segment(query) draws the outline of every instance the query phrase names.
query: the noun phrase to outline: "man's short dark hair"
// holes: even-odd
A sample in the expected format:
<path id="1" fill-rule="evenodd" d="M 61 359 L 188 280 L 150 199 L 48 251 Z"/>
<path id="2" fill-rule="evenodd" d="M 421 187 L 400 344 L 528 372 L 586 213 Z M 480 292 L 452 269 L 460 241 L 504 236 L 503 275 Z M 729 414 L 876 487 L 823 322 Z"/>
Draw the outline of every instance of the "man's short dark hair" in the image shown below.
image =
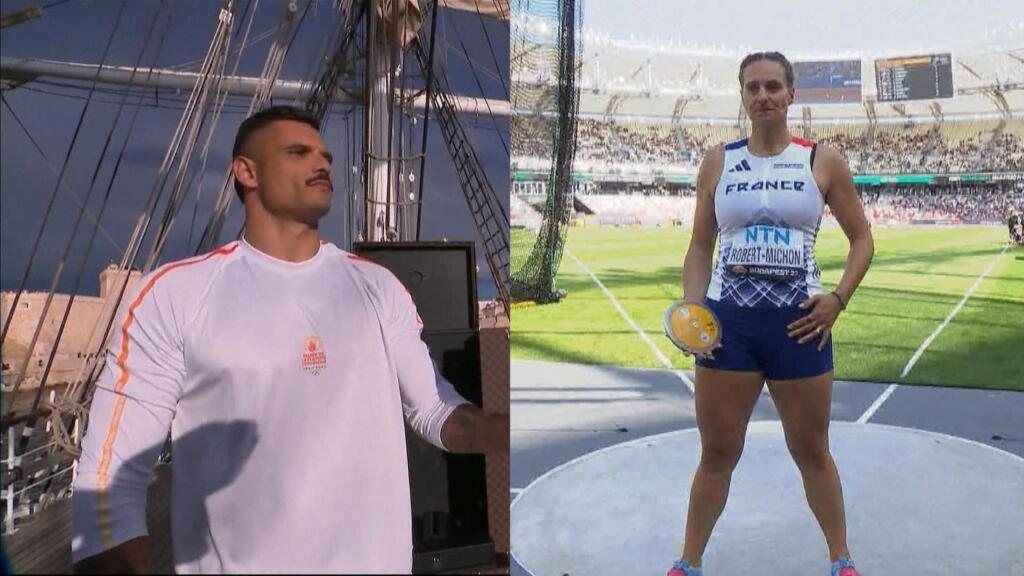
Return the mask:
<path id="1" fill-rule="evenodd" d="M 283 105 L 266 108 L 245 119 L 240 126 L 236 134 L 232 152 L 232 159 L 242 154 L 245 147 L 253 135 L 261 129 L 270 124 L 277 121 L 287 120 L 301 122 L 309 125 L 320 132 L 320 122 L 315 116 L 305 110 L 292 106 Z M 236 179 L 234 185 L 236 193 L 240 200 L 244 200 L 244 189 Z"/>
<path id="2" fill-rule="evenodd" d="M 781 53 L 776 51 L 768 52 L 756 52 L 748 54 L 742 61 L 740 67 L 738 77 L 741 89 L 744 83 L 743 75 L 745 68 L 751 63 L 762 60 L 769 60 L 780 64 L 784 67 L 787 87 L 792 88 L 794 85 L 794 74 L 793 67 L 789 60 Z"/>

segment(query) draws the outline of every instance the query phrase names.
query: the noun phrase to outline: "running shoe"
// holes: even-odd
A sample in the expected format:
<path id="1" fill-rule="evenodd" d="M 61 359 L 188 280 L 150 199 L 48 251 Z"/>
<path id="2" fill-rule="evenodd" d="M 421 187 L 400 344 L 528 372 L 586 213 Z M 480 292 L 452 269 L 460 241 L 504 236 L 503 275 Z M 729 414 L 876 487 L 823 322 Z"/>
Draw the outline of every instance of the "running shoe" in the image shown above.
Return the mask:
<path id="1" fill-rule="evenodd" d="M 702 576 L 702 569 L 699 567 L 693 567 L 687 560 L 679 559 L 668 572 L 665 576 Z"/>
<path id="2" fill-rule="evenodd" d="M 831 564 L 831 576 L 860 576 L 860 573 L 855 569 L 853 561 L 848 557 L 841 557 Z"/>

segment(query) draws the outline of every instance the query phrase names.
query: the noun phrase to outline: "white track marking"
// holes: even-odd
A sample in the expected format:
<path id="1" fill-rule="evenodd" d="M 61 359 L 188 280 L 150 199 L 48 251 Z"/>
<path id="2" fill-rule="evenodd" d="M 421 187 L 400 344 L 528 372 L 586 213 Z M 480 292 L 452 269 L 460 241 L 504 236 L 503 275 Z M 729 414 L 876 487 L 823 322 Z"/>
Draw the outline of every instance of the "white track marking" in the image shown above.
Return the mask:
<path id="1" fill-rule="evenodd" d="M 928 336 L 912 356 L 903 370 L 900 377 L 904 379 L 927 348 L 949 323 L 962 307 L 978 287 L 984 278 L 1007 250 L 1009 245 L 1003 247 L 1003 249 L 988 265 L 977 278 L 974 283 L 959 302 L 940 325 Z"/>
<path id="2" fill-rule="evenodd" d="M 677 376 L 689 390 L 691 394 L 695 393 L 694 385 L 691 379 L 682 371 L 673 369 L 671 361 L 667 358 L 648 336 L 635 322 L 622 307 L 614 296 L 589 268 L 566 247 L 564 251 L 593 281 L 602 291 L 611 302 L 614 307 L 630 326 L 650 348 L 656 357 L 663 366 Z"/>
<path id="3" fill-rule="evenodd" d="M 1001 257 L 1007 250 L 1009 246 L 1005 246 L 1001 252 L 994 258 L 978 277 L 962 298 L 940 325 L 928 336 L 912 356 L 903 370 L 900 377 L 905 378 L 927 348 L 956 315 Z M 863 424 L 870 420 L 881 407 L 892 395 L 900 385 L 894 383 L 889 385 L 883 392 L 855 422 Z"/>
<path id="4" fill-rule="evenodd" d="M 863 424 L 873 417 L 874 415 L 882 405 L 895 391 L 899 386 L 896 384 L 890 384 L 886 389 L 856 421 L 856 423 Z"/>

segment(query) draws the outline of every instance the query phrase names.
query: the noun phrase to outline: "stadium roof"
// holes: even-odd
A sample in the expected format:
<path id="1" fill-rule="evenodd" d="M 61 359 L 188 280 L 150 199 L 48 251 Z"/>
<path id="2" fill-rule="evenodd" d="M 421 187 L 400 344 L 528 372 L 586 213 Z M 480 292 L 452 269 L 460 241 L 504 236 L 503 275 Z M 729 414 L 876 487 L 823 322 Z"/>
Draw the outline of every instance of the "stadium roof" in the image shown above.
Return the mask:
<path id="1" fill-rule="evenodd" d="M 580 113 L 587 115 L 630 115 L 664 117 L 736 119 L 739 107 L 737 68 L 742 55 L 755 50 L 782 50 L 792 61 L 851 59 L 860 60 L 863 98 L 873 98 L 877 92 L 873 60 L 933 53 L 951 53 L 955 97 L 937 101 L 917 100 L 893 106 L 881 105 L 874 109 L 879 118 L 931 117 L 937 105 L 947 117 L 1000 115 L 1000 105 L 1009 109 L 1019 119 L 1024 110 L 1024 3 L 988 0 L 932 0 L 926 3 L 906 0 L 855 0 L 823 6 L 816 0 L 788 0 L 762 5 L 748 1 L 646 0 L 640 4 L 623 0 L 585 0 L 579 57 Z M 551 64 L 557 62 L 554 33 L 557 28 L 546 22 L 551 16 L 527 9 L 527 14 L 513 14 L 513 60 L 514 108 L 541 111 L 551 99 L 547 94 L 554 81 Z M 859 97 L 844 104 L 810 104 L 814 117 L 863 121 L 866 114 Z M 791 117 L 800 117 L 804 104 L 791 107 Z M 997 103 L 989 88 L 1002 86 Z M 538 98 L 530 98 L 528 92 L 539 89 Z"/>
<path id="2" fill-rule="evenodd" d="M 1024 47 L 1024 2 L 1002 0 L 852 0 L 824 3 L 819 0 L 780 0 L 764 3 L 747 0 L 645 0 L 640 3 L 629 0 L 584 0 L 584 30 L 604 37 L 656 46 L 668 46 L 710 52 L 723 55 L 737 55 L 756 50 L 781 50 L 792 58 L 857 56 L 864 57 L 887 56 L 936 51 L 984 51 Z"/>

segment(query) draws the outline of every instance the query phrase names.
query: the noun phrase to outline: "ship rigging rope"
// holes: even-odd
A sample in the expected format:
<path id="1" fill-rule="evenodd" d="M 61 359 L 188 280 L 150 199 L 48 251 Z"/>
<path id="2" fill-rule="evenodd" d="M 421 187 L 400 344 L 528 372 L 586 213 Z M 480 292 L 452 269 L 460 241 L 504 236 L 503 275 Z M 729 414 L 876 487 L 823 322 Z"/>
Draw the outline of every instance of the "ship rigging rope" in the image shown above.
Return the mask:
<path id="1" fill-rule="evenodd" d="M 94 354 L 84 362 L 79 374 L 79 378 L 75 378 L 75 384 L 66 391 L 65 396 L 83 398 L 89 392 L 89 388 L 94 381 L 101 365 L 102 352 L 105 348 L 115 316 L 126 291 L 130 274 L 126 274 L 121 282 L 112 308 L 106 320 L 102 338 L 98 344 Z M 137 240 L 134 235 L 122 260 L 121 268 L 127 270 L 128 263 L 134 261 L 137 256 Z M 153 194 L 152 190 L 140 218 L 140 224 L 136 226 L 135 235 L 137 235 L 143 221 L 147 215 L 151 217 L 154 204 Z M 170 27 L 169 23 L 177 4 L 172 3 L 172 15 L 164 29 L 164 35 Z M 162 35 L 158 52 L 163 46 L 164 37 Z M 87 378 L 80 377 L 87 372 Z M 83 384 L 79 389 L 79 383 Z M 93 339 L 89 341 L 97 341 Z"/>
<path id="2" fill-rule="evenodd" d="M 287 13 L 285 22 L 276 28 L 277 34 L 261 73 L 261 80 L 267 78 L 266 82 L 259 85 L 266 87 L 266 94 L 261 96 L 258 89 L 248 108 L 247 117 L 263 105 L 272 97 L 272 90 L 282 68 L 284 59 L 298 35 L 310 7 L 316 0 L 308 0 L 297 23 Z M 209 219 L 200 242 L 195 250 L 196 254 L 209 250 L 218 239 L 228 214 L 233 206 L 233 189 L 230 185 L 233 174 L 229 165 L 214 210 Z M 330 44 L 331 36 L 325 36 L 317 52 L 320 55 L 312 60 L 305 76 L 309 78 L 320 63 L 327 62 L 327 48 Z M 286 47 L 280 53 L 279 58 L 275 58 L 274 51 L 279 49 L 280 43 L 290 30 L 291 37 Z M 236 241 L 241 239 L 245 230 L 244 221 L 234 237 Z M 333 38 L 336 38 L 343 26 L 332 27 L 335 32 Z M 342 25 L 347 14 L 342 13 Z M 301 98 L 297 96 L 296 103 Z M 276 64 L 270 65 L 273 60 Z"/>
<path id="3" fill-rule="evenodd" d="M 230 166 L 229 166 L 220 188 L 219 194 L 214 203 L 214 208 L 198 244 L 198 247 L 195 252 L 197 254 L 203 251 L 203 246 L 211 245 L 216 238 L 216 232 L 211 241 L 209 233 L 217 219 L 223 217 L 224 207 L 230 198 L 227 194 L 227 184 L 230 179 Z M 245 38 L 247 38 L 253 22 L 256 9 L 254 8 L 245 27 L 246 31 L 243 37 L 243 44 L 245 44 Z M 242 53 L 239 51 L 232 74 L 236 72 L 241 60 Z M 202 170 L 205 171 L 206 157 L 209 139 L 203 153 L 203 166 Z M 217 112 L 218 116 L 223 107 L 227 92 L 225 91 Z M 248 116 L 252 113 L 252 102 L 251 100 L 245 115 Z M 276 45 L 280 32 L 280 26 L 275 29 L 278 35 L 275 39 L 274 45 Z M 201 189 L 197 191 L 196 204 L 196 209 L 198 206 L 199 194 L 201 193 Z M 246 7 L 247 12 L 251 6 L 250 2 Z M 190 229 L 189 237 L 191 238 L 192 230 Z M 258 96 L 259 89 L 255 92 Z M 270 50 L 273 51 L 273 44 Z M 210 133 L 212 136 L 212 129 Z"/>
<path id="4" fill-rule="evenodd" d="M 496 192 L 487 178 L 486 172 L 479 174 L 487 181 L 488 185 L 484 187 L 484 193 L 487 197 L 491 206 L 497 210 L 499 218 L 498 224 L 507 227 L 509 220 L 508 215 L 503 204 L 498 197 Z M 442 65 L 440 68 L 440 76 L 444 82 L 443 86 L 450 86 L 446 67 Z M 475 149 L 471 146 L 468 152 L 476 156 Z M 462 126 L 458 116 L 454 116 L 455 122 Z M 495 127 L 498 131 L 499 137 L 502 137 L 502 133 L 495 123 Z M 493 115 L 489 115 L 493 120 Z M 468 133 L 466 137 L 468 140 Z"/>
<path id="5" fill-rule="evenodd" d="M 40 7 L 43 12 L 47 10 L 68 2 L 73 0 L 56 0 Z"/>
<path id="6" fill-rule="evenodd" d="M 22 122 L 20 118 L 14 111 L 5 97 L 0 92 L 0 100 L 7 109 L 33 146 L 40 155 L 53 175 L 56 176 L 60 173 L 35 139 Z M 81 199 L 68 184 L 66 180 L 61 179 L 60 182 L 64 190 L 69 193 L 78 205 L 81 210 L 88 216 L 99 229 L 105 238 L 113 247 L 119 253 L 124 251 L 100 224 L 99 220 L 93 212 L 83 203 Z"/>
<path id="7" fill-rule="evenodd" d="M 294 24 L 294 29 L 288 44 L 284 52 L 286 55 L 291 49 L 291 47 L 298 35 L 298 31 L 301 27 L 309 10 L 310 5 L 317 0 L 309 0 L 303 10 L 298 22 Z M 292 25 L 290 21 L 288 25 Z"/>
<path id="8" fill-rule="evenodd" d="M 500 73 L 502 67 L 498 62 L 492 42 L 482 15 L 481 16 L 478 4 L 475 4 L 479 22 L 484 34 L 486 42 L 488 46 L 490 54 L 495 65 L 495 69 L 498 73 L 498 77 L 503 89 L 503 93 L 507 97 L 509 93 L 509 89 Z"/>
<path id="9" fill-rule="evenodd" d="M 45 229 L 52 211 L 55 199 L 65 172 L 67 168 L 86 114 L 89 108 L 90 101 L 88 99 L 79 116 L 78 121 L 52 193 L 30 253 L 27 264 L 10 308 L 11 312 L 7 318 L 0 333 L 0 344 L 5 343 L 12 318 L 16 315 L 17 305 L 24 290 Z M 89 95 L 90 99 L 104 65 L 114 38 L 119 27 L 127 0 L 123 0 L 114 24 L 114 28 L 109 37 L 91 85 Z"/>
<path id="10" fill-rule="evenodd" d="M 260 86 L 250 103 L 247 116 L 262 108 L 270 98 L 273 87 L 279 76 L 286 56 L 309 9 L 310 3 L 307 3 L 302 15 L 296 24 L 293 4 L 289 5 L 263 67 L 260 77 Z M 215 209 L 208 222 L 201 241 L 196 250 L 196 254 L 210 249 L 217 242 L 224 223 L 232 205 L 233 194 L 232 183 L 232 171 L 230 166 L 226 169 Z M 238 239 L 244 230 L 244 226 L 239 230 Z M 287 45 L 283 45 L 285 39 L 289 39 Z"/>
<path id="11" fill-rule="evenodd" d="M 29 412 L 34 412 L 39 405 L 44 387 L 55 360 L 58 348 L 69 318 L 72 305 L 79 290 L 98 231 L 98 226 L 94 226 L 85 249 L 85 255 L 80 261 L 70 296 L 65 304 L 60 323 L 47 356 L 47 361 L 39 379 L 39 385 Z M 79 210 L 66 243 L 34 333 L 27 348 L 22 365 L 12 389 L 16 392 L 23 382 L 40 334 L 45 323 L 61 276 L 67 263 L 84 216 L 84 212 Z M 117 127 L 128 96 L 127 91 L 121 100 L 97 161 L 83 203 L 88 205 L 98 182 L 101 168 Z M 98 219 L 101 220 L 109 201 L 112 188 L 132 129 L 129 129 L 124 145 L 112 172 L 99 210 Z M 152 18 L 145 42 L 134 65 L 133 76 L 137 73 L 142 62 L 143 56 L 152 38 L 152 32 L 159 18 L 159 10 Z M 132 128 L 139 109 L 136 106 L 136 113 L 132 120 Z"/>
<path id="12" fill-rule="evenodd" d="M 454 31 L 459 44 L 462 49 L 462 53 L 467 54 L 467 62 L 478 89 L 488 111 L 488 115 L 498 132 L 499 139 L 507 156 L 510 155 L 508 146 L 505 141 L 504 136 L 497 124 L 492 111 L 488 100 L 485 95 L 480 80 L 473 62 L 468 57 L 468 51 L 458 31 L 458 26 L 454 24 L 450 27 Z M 450 85 L 447 81 L 447 73 L 443 72 L 447 84 Z"/>
<path id="13" fill-rule="evenodd" d="M 72 400 L 75 390 L 81 383 L 78 379 L 64 391 L 60 402 L 49 403 L 50 444 L 45 448 L 50 454 L 61 452 L 74 458 L 81 454 L 74 437 L 68 431 L 69 426 L 73 428 L 77 425 L 80 431 L 85 429 L 89 404 L 81 401 L 86 395 L 78 394 L 79 401 Z M 93 230 L 80 265 L 77 278 L 53 344 L 48 362 L 42 377 L 31 412 L 35 413 L 46 380 L 67 322 L 74 297 L 79 291 L 85 268 L 99 229 L 98 223 Z M 113 186 L 141 109 L 142 96 L 140 94 L 109 181 L 100 210 L 100 220 L 109 200 Z M 100 163 L 106 155 L 106 151 L 131 91 L 126 90 L 100 156 Z M 137 72 L 152 37 L 152 31 L 159 19 L 159 9 L 151 21 L 149 32 L 145 35 L 147 39 L 139 54 L 132 77 Z M 51 475 L 45 481 L 41 491 L 44 496 L 50 494 L 56 477 L 62 473 L 57 470 L 59 465 L 55 464 Z M 18 449 L 23 453 L 31 436 L 23 433 L 35 426 L 35 417 L 24 426 Z M 153 61 L 159 60 L 169 26 L 164 26 Z M 90 195 L 95 185 L 99 168 L 98 162 L 89 190 Z M 91 342 L 99 327 L 97 323 L 90 337 Z M 109 322 L 112 322 L 116 305 L 111 312 Z M 80 375 L 86 367 L 84 363 L 79 370 Z M 76 231 L 81 215 L 75 225 Z M 151 65 L 149 75 L 154 70 Z M 90 360 L 87 354 L 86 363 Z"/>
<path id="14" fill-rule="evenodd" d="M 14 382 L 5 413 L 13 412 L 14 397 L 24 381 L 27 370 L 44 324 L 65 264 L 73 240 L 84 211 L 80 211 L 63 256 L 56 269 L 41 313 Z M 26 273 L 13 301 L 0 341 L 5 340 L 12 318 L 17 314 L 17 302 L 24 289 L 24 281 L 34 262 L 37 248 L 53 206 L 57 191 L 69 163 L 68 159 L 73 148 L 90 102 L 86 101 L 60 174 L 38 234 L 36 242 L 26 267 Z M 30 410 L 31 413 L 37 408 L 42 395 L 44 379 L 41 379 Z M 115 32 L 119 26 L 126 2 L 122 2 L 115 25 Z M 84 203 L 88 204 L 96 177 L 95 173 Z M 55 342 L 47 364 L 47 372 L 52 362 L 56 348 Z M 110 45 L 109 40 L 101 60 L 105 62 Z"/>
<path id="15" fill-rule="evenodd" d="M 238 46 L 233 48 L 229 51 L 229 55 L 236 55 L 241 51 L 250 48 L 271 37 L 278 31 L 276 26 L 267 29 L 256 35 L 251 39 Z M 173 70 L 188 70 L 197 64 L 201 64 L 202 60 L 198 59 L 182 63 L 167 66 L 166 69 Z"/>
<path id="16" fill-rule="evenodd" d="M 67 323 L 75 296 L 79 293 L 86 269 L 89 256 L 92 252 L 98 230 L 95 226 L 85 248 L 85 257 L 81 260 L 69 301 L 66 305 L 61 322 L 53 343 L 47 364 L 40 381 L 45 382 L 48 376 Z M 141 107 L 137 101 L 132 116 L 122 142 L 102 200 L 99 216 L 101 219 L 110 201 L 113 186 L 127 150 L 129 140 L 134 131 Z M 114 124 L 110 130 L 100 158 L 105 157 L 107 148 L 116 128 L 129 93 L 126 92 L 118 108 Z M 159 17 L 159 10 L 151 21 L 149 30 L 146 34 L 147 41 L 140 52 L 132 74 L 137 72 Z M 165 26 L 159 40 L 153 61 L 158 62 L 169 27 Z M 97 336 L 99 326 L 95 325 L 90 335 L 90 341 Z M 89 359 L 88 355 L 78 371 L 80 375 Z M 95 182 L 99 169 L 98 164 L 92 181 Z M 152 75 L 153 66 L 151 66 L 147 75 Z M 116 313 L 116 307 L 111 310 L 111 314 Z"/>
<path id="17" fill-rule="evenodd" d="M 247 0 L 245 6 L 239 19 L 242 20 L 246 20 L 246 16 L 250 16 L 249 21 L 252 22 L 252 17 L 249 12 L 252 7 L 253 0 Z M 240 45 L 245 46 L 245 38 L 249 33 L 249 26 L 246 27 L 245 37 L 243 37 L 243 41 Z M 235 38 L 237 39 L 239 34 L 241 33 L 242 27 L 235 30 Z M 255 14 L 255 8 L 251 11 Z M 234 12 L 232 9 L 232 14 Z"/>
<path id="18" fill-rule="evenodd" d="M 211 67 L 214 82 L 204 83 L 199 106 L 203 109 L 198 120 L 192 123 L 182 156 L 180 160 L 171 193 L 155 238 L 142 271 L 149 271 L 153 269 L 162 253 L 168 236 L 184 201 L 188 189 L 185 185 L 185 177 L 188 172 L 195 146 L 203 127 L 209 123 L 206 142 L 200 156 L 200 173 L 205 170 L 210 140 L 215 130 L 227 93 L 223 83 L 229 51 L 231 21 L 227 18 L 222 18 L 214 41 L 215 47 L 211 49 L 216 57 Z M 246 25 L 242 43 L 247 40 L 254 18 L 250 17 Z M 239 51 L 232 74 L 236 72 L 243 53 Z M 258 9 L 258 0 L 252 12 L 253 17 Z M 209 103 L 212 98 L 213 105 L 211 113 Z"/>
<path id="19" fill-rule="evenodd" d="M 121 286 L 116 297 L 106 313 L 107 319 L 102 338 L 96 346 L 95 352 L 91 354 L 86 354 L 77 374 L 72 383 L 64 392 L 64 398 L 69 399 L 76 396 L 82 396 L 78 392 L 79 385 L 86 389 L 91 381 L 102 358 L 110 328 L 118 310 L 126 288 L 126 281 Z M 104 201 L 105 206 L 116 175 L 128 147 L 129 140 L 134 131 L 135 125 L 141 109 L 142 96 L 135 104 L 135 109 L 119 152 Z M 158 43 L 152 64 L 147 71 L 147 80 L 152 74 L 156 64 L 159 60 L 166 39 L 167 31 L 171 28 L 170 24 L 173 20 L 177 5 L 173 2 Z M 96 338 L 100 331 L 101 323 L 98 321 L 91 331 L 88 342 L 97 342 Z M 88 254 L 91 250 L 92 240 L 90 240 L 90 249 L 82 263 L 88 260 Z M 131 94 L 131 85 L 129 85 L 126 94 Z M 140 56 L 145 52 L 147 46 L 143 46 Z M 78 293 L 78 283 L 72 293 Z M 89 374 L 89 379 L 83 379 L 84 374 Z M 157 21 L 156 15 L 153 22 Z"/>
<path id="20" fill-rule="evenodd" d="M 437 82 L 434 71 L 434 63 L 437 50 L 437 16 L 440 11 L 437 3 L 441 0 L 436 0 L 431 6 L 430 21 L 429 50 L 426 60 L 426 69 L 422 70 L 424 83 L 424 107 L 420 149 L 424 156 L 419 165 L 419 177 L 418 196 L 415 200 L 421 204 L 417 210 L 416 230 L 414 239 L 419 240 L 421 236 L 421 228 L 425 182 L 424 176 L 426 165 L 425 155 L 427 150 L 430 121 L 430 115 L 432 91 Z M 424 14 L 424 22 L 426 22 L 426 14 Z"/>
<path id="21" fill-rule="evenodd" d="M 127 90 L 127 87 L 116 87 L 107 89 L 97 89 L 95 94 L 115 96 L 108 99 L 94 96 L 93 101 L 100 104 L 116 105 L 125 91 L 137 95 L 141 94 L 145 99 L 139 104 L 145 108 L 181 111 L 184 107 L 184 99 L 178 97 L 171 93 L 166 93 L 162 96 L 156 91 L 162 89 L 137 89 Z M 86 97 L 71 93 L 34 87 L 26 84 L 18 87 L 19 91 L 30 92 L 85 101 Z M 70 83 L 41 79 L 37 79 L 32 83 L 35 84 L 70 90 L 76 90 L 85 89 L 85 87 Z M 225 114 L 245 114 L 248 108 L 248 104 L 230 103 L 225 105 Z M 119 248 L 119 252 L 123 252 L 123 249 Z M 240 97 L 231 96 L 236 99 Z"/>
<path id="22" fill-rule="evenodd" d="M 444 42 L 446 47 L 451 49 L 464 60 L 470 60 L 479 67 L 479 71 L 486 76 L 492 79 L 496 82 L 500 82 L 502 81 L 499 75 L 489 70 L 467 54 L 459 52 L 458 48 L 446 40 Z"/>
<path id="23" fill-rule="evenodd" d="M 135 263 L 143 240 L 147 234 L 155 209 L 161 197 L 173 159 L 177 157 L 186 131 L 193 122 L 195 111 L 202 97 L 203 103 L 208 89 L 210 72 L 215 63 L 215 56 L 225 34 L 225 21 L 231 21 L 234 0 L 226 0 L 225 7 L 220 10 L 218 17 L 218 26 L 197 79 L 197 83 L 190 94 L 189 99 L 158 172 L 157 176 L 139 220 L 133 233 L 128 253 L 122 263 L 122 268 L 126 269 Z"/>
<path id="24" fill-rule="evenodd" d="M 67 428 L 62 426 L 59 427 L 54 425 L 52 429 L 57 430 L 57 434 L 62 435 L 62 440 L 55 440 L 58 442 L 64 442 L 69 445 L 74 444 L 70 436 L 67 435 Z M 68 396 L 78 396 L 78 402 L 82 405 L 88 405 L 84 400 L 90 393 L 89 384 L 86 384 L 81 390 L 77 390 L 78 394 L 74 395 L 69 394 Z M 99 369 L 99 362 L 93 361 L 89 375 L 89 376 L 86 382 L 94 383 L 94 379 Z M 113 314 L 106 324 L 103 336 L 103 342 L 109 336 L 111 328 L 113 324 L 114 317 Z M 130 275 L 125 275 L 118 298 L 118 302 L 120 302 L 124 295 Z M 211 67 L 203 67 L 208 70 L 214 68 L 222 71 L 218 79 L 223 77 L 223 71 L 224 61 L 220 61 L 220 63 L 214 64 L 211 63 Z M 196 131 L 193 129 L 193 137 L 191 137 L 187 146 L 190 147 L 195 145 L 196 139 Z M 229 23 L 229 17 L 224 17 L 225 12 L 221 10 L 220 24 L 224 26 L 225 20 Z M 223 27 L 218 27 L 218 32 L 213 43 L 215 46 L 220 35 L 221 29 Z M 190 104 L 193 104 L 198 99 L 194 89 L 193 98 L 190 98 Z M 181 125 L 179 125 L 179 129 L 174 136 L 180 140 L 180 132 Z M 208 83 L 201 81 L 201 84 L 205 84 L 203 89 L 209 90 Z M 282 57 L 278 57 L 278 64 L 276 64 L 280 70 L 280 66 Z M 186 159 L 191 154 L 191 150 L 187 150 L 185 156 Z M 202 100 L 205 101 L 207 97 L 207 94 L 203 94 Z M 222 53 L 224 54 L 224 58 L 226 58 L 226 47 Z M 95 354 L 96 358 L 100 358 L 102 354 Z M 179 170 L 179 174 L 183 173 L 183 168 Z M 241 60 L 242 55 L 240 51 L 239 60 Z M 167 204 L 172 205 L 173 199 Z M 133 260 L 137 254 L 132 256 L 131 260 Z M 143 228 L 142 235 L 144 236 L 145 233 Z M 223 104 L 223 98 L 221 98 L 221 104 Z M 151 193 L 151 201 L 153 197 L 153 193 Z M 209 145 L 209 138 L 206 144 Z M 236 69 L 238 65 L 238 61 L 237 59 Z M 152 217 L 152 211 L 149 215 Z M 74 419 L 65 421 L 74 421 Z M 253 10 L 253 14 L 255 14 L 255 10 Z M 250 18 L 250 26 L 252 21 Z M 207 61 L 211 61 L 209 57 Z M 168 224 L 166 228 L 170 228 Z M 138 232 L 138 227 L 135 231 Z M 103 345 L 99 347 L 102 349 Z M 229 26 L 227 28 L 229 31 Z"/>
<path id="25" fill-rule="evenodd" d="M 317 71 L 332 66 L 328 51 L 330 46 L 334 45 L 339 35 L 343 33 L 348 16 L 342 7 L 336 15 L 341 17 L 337 24 L 329 27 L 331 32 L 323 35 L 319 48 L 315 51 L 316 57 L 309 59 L 309 64 L 302 78 L 315 78 L 321 75 L 313 76 Z M 312 91 L 315 86 L 315 82 L 311 82 L 306 89 L 300 91 L 292 101 L 292 105 L 299 107 Z M 307 7 L 298 25 L 300 29 L 309 10 L 309 6 L 318 0 L 309 0 Z M 319 17 L 318 8 L 314 8 L 314 17 Z"/>
<path id="26" fill-rule="evenodd" d="M 286 10 L 259 77 L 260 83 L 250 103 L 247 116 L 259 109 L 269 100 L 274 86 L 282 69 L 285 57 L 309 8 L 309 3 L 307 3 L 302 15 L 296 23 L 295 12 L 290 4 Z M 227 166 L 214 207 L 195 251 L 196 254 L 209 250 L 217 241 L 233 199 L 232 176 L 231 166 Z M 208 138 L 203 154 L 203 166 L 210 142 Z M 222 106 L 227 95 L 225 90 L 220 105 Z M 235 70 L 237 70 L 241 57 L 235 62 Z"/>
<path id="27" fill-rule="evenodd" d="M 495 8 L 500 20 L 506 29 L 509 28 L 510 14 L 510 7 L 506 1 L 505 6 L 503 10 L 498 0 L 491 0 L 492 4 Z M 479 14 L 479 3 L 478 1 L 476 10 Z"/>
<path id="28" fill-rule="evenodd" d="M 81 448 L 75 441 L 67 426 L 68 423 L 78 423 L 80 430 L 85 431 L 89 410 L 88 405 L 65 398 L 52 402 L 42 402 L 42 406 L 49 409 L 49 421 L 51 429 L 52 440 L 56 447 L 75 458 L 79 457 L 81 453 Z"/>
<path id="29" fill-rule="evenodd" d="M 167 203 L 164 207 L 164 212 L 142 269 L 142 273 L 147 273 L 154 269 L 165 245 L 171 226 L 183 200 L 184 192 L 184 180 L 193 155 L 198 138 L 209 117 L 210 105 L 222 83 L 227 60 L 226 52 L 229 46 L 232 13 L 226 9 L 222 9 L 218 19 L 218 25 L 209 52 L 209 63 L 193 91 L 193 105 L 182 118 L 181 131 L 177 135 L 181 153 L 177 158 L 177 165 Z M 167 170 L 160 173 L 157 180 L 161 196 L 169 178 L 169 165 Z M 234 0 L 228 0 L 231 5 Z"/>

